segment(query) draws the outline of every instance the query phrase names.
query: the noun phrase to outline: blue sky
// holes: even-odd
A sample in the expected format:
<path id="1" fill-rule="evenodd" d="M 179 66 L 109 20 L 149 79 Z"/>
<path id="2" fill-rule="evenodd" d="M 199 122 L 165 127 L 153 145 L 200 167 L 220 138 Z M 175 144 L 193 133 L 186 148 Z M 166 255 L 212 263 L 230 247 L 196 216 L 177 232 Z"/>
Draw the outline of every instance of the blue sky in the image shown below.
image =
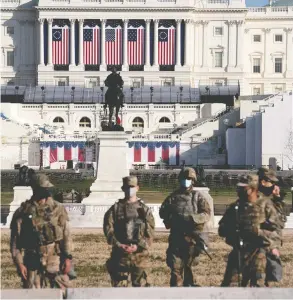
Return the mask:
<path id="1" fill-rule="evenodd" d="M 267 4 L 268 4 L 269 1 L 267 0 L 246 0 L 246 5 L 249 6 L 263 6 Z"/>

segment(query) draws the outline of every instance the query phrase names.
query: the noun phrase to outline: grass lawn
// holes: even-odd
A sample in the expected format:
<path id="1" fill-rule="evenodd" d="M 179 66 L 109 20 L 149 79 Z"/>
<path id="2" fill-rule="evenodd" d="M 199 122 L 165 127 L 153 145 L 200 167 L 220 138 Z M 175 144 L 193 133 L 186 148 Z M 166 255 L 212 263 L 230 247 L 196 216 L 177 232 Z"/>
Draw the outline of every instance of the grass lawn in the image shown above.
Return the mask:
<path id="1" fill-rule="evenodd" d="M 73 254 L 75 267 L 78 277 L 73 283 L 75 287 L 110 287 L 110 282 L 109 277 L 106 271 L 105 264 L 110 254 L 111 248 L 106 243 L 105 239 L 100 230 L 73 230 L 74 249 Z M 201 255 L 199 265 L 192 267 L 198 283 L 203 286 L 219 286 L 223 277 L 226 264 L 227 256 L 231 248 L 224 243 L 216 234 L 211 234 L 209 249 L 210 253 L 213 258 L 211 262 L 205 254 Z M 167 241 L 168 233 L 157 233 L 154 243 L 150 251 L 150 256 L 148 272 L 148 278 L 152 286 L 164 287 L 169 285 L 169 269 L 166 265 L 166 257 Z M 2 289 L 9 288 L 20 288 L 20 278 L 16 275 L 15 267 L 12 263 L 11 256 L 9 250 L 9 230 L 4 230 L 1 236 L 1 277 Z M 293 278 L 292 274 L 293 262 L 293 255 L 292 250 L 293 246 L 292 231 L 285 231 L 284 238 L 284 244 L 281 252 L 281 256 L 283 264 L 283 280 L 278 285 L 282 287 L 293 287 Z"/>
<path id="2" fill-rule="evenodd" d="M 221 189 L 215 189 L 211 188 L 210 193 L 214 200 L 215 205 L 216 204 L 228 204 L 236 200 L 237 198 L 236 191 L 225 189 L 219 190 Z M 141 191 L 140 189 L 138 196 L 142 198 L 146 203 L 162 203 L 167 196 L 172 192 L 171 190 L 159 191 L 154 191 L 142 189 Z M 8 205 L 13 199 L 13 192 L 1 192 L 1 205 Z M 287 193 L 286 197 L 285 199 L 286 203 L 291 204 L 292 200 L 291 193 Z"/>

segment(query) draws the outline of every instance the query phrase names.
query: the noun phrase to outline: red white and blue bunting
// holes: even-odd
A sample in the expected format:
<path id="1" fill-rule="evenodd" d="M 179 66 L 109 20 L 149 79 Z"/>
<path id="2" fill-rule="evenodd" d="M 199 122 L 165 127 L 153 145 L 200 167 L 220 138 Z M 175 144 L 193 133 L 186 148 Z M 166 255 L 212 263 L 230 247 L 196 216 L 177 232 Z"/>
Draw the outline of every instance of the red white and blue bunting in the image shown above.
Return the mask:
<path id="1" fill-rule="evenodd" d="M 89 146 L 91 147 L 86 146 L 85 142 L 81 141 L 60 141 L 56 142 L 40 142 L 40 148 L 42 152 L 43 164 L 44 166 L 48 166 L 52 163 L 60 161 L 66 161 L 71 160 L 75 161 L 84 162 L 86 158 L 87 162 L 93 160 L 92 154 L 94 145 Z"/>
<path id="2" fill-rule="evenodd" d="M 167 164 L 172 165 L 179 165 L 180 161 L 180 142 L 127 142 L 132 155 L 134 164 L 156 164 L 161 162 L 161 161 Z"/>

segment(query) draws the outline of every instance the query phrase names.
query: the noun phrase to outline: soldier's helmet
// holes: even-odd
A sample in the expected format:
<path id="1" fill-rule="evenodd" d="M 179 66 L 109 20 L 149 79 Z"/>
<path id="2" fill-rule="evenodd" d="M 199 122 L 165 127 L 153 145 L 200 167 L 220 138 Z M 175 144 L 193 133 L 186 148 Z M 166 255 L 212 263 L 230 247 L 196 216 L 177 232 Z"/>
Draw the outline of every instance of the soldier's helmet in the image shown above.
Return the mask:
<path id="1" fill-rule="evenodd" d="M 262 180 L 269 181 L 274 183 L 279 181 L 277 177 L 276 173 L 273 169 L 263 168 L 264 167 L 260 168 L 259 169 L 257 174 L 259 177 L 260 182 Z"/>
<path id="2" fill-rule="evenodd" d="M 258 188 L 259 181 L 259 177 L 257 175 L 251 174 L 247 174 L 249 175 L 245 175 L 241 176 L 237 185 L 237 187 L 249 187 L 254 189 Z"/>
<path id="3" fill-rule="evenodd" d="M 184 179 L 191 179 L 195 182 L 197 179 L 196 173 L 194 169 L 192 168 L 187 167 L 180 171 L 179 175 L 178 176 L 178 180 L 180 181 Z"/>
<path id="4" fill-rule="evenodd" d="M 125 177 L 121 180 L 123 181 L 122 190 L 123 188 L 136 187 L 138 184 L 138 180 L 136 176 L 128 176 L 126 177 Z"/>
<path id="5" fill-rule="evenodd" d="M 38 186 L 41 187 L 46 188 L 50 188 L 54 186 L 50 181 L 47 175 L 43 174 L 39 174 L 41 175 L 38 175 L 37 180 Z"/>

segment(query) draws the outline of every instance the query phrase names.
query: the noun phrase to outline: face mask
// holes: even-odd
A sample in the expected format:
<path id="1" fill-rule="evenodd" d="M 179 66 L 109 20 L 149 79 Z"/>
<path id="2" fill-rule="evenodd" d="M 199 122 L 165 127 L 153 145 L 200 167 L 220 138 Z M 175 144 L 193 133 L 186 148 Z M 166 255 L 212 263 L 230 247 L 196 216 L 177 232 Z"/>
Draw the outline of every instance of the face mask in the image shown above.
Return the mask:
<path id="1" fill-rule="evenodd" d="M 266 196 L 270 196 L 272 194 L 275 187 L 273 184 L 271 187 L 260 186 L 259 188 L 260 192 L 261 192 Z"/>
<path id="2" fill-rule="evenodd" d="M 189 188 L 192 184 L 192 180 L 184 179 L 182 180 L 181 181 L 181 186 L 185 188 Z"/>
<path id="3" fill-rule="evenodd" d="M 125 197 L 128 198 L 136 196 L 137 192 L 137 191 L 136 187 L 132 187 L 125 189 Z"/>

